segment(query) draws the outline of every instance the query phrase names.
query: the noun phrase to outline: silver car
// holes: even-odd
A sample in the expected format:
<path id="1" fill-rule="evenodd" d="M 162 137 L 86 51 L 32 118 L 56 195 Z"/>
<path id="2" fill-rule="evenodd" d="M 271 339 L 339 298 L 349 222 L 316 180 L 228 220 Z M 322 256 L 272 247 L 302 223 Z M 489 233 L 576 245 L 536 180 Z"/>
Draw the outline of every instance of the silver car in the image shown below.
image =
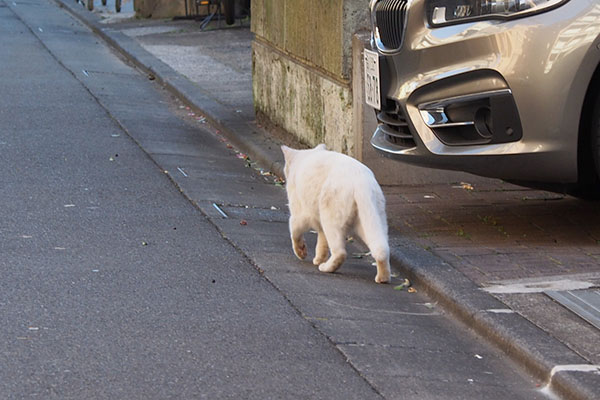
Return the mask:
<path id="1" fill-rule="evenodd" d="M 376 109 L 379 124 L 371 142 L 375 148 L 386 155 L 405 162 L 438 168 L 460 170 L 522 184 L 569 192 L 583 196 L 600 190 L 600 41 L 600 2 L 596 0 L 371 0 L 372 33 L 371 50 L 365 50 L 366 101 Z"/>

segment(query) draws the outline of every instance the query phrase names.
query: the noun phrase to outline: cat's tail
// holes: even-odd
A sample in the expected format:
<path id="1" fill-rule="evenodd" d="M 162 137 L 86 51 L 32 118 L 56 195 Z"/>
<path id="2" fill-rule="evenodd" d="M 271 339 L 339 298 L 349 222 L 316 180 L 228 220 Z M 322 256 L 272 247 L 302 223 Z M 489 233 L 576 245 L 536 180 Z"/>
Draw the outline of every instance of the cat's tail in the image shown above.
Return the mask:
<path id="1" fill-rule="evenodd" d="M 379 283 L 384 283 L 389 282 L 391 273 L 390 271 L 389 256 L 390 252 L 388 240 L 388 228 L 387 219 L 385 211 L 385 198 L 381 189 L 375 180 L 371 185 L 365 185 L 365 190 L 357 190 L 354 195 L 357 208 L 358 219 L 356 228 L 358 234 L 368 247 L 377 264 L 377 274 L 375 281 Z"/>

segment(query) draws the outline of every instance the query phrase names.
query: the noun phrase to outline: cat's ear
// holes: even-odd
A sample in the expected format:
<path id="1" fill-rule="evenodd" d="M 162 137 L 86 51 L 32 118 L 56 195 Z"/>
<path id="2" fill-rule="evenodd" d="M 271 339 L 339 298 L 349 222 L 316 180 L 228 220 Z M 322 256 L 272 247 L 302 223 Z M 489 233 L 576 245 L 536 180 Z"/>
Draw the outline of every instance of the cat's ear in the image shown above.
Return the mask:
<path id="1" fill-rule="evenodd" d="M 284 155 L 284 158 L 286 161 L 290 159 L 295 150 L 291 148 L 284 145 L 283 146 L 282 144 L 281 149 Z"/>
<path id="2" fill-rule="evenodd" d="M 326 145 L 324 144 L 320 144 L 316 146 L 315 149 L 316 150 L 327 150 Z"/>

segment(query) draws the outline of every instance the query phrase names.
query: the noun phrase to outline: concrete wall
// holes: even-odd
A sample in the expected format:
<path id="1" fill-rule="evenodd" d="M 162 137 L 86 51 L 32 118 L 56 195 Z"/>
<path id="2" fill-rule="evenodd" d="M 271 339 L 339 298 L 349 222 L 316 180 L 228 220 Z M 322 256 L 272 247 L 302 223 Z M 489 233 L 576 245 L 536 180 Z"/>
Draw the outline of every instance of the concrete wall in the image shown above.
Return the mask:
<path id="1" fill-rule="evenodd" d="M 258 117 L 265 117 L 286 130 L 307 145 L 325 143 L 332 149 L 354 155 L 356 150 L 356 136 L 353 131 L 352 68 L 352 36 L 355 31 L 369 27 L 367 4 L 364 0 L 252 0 L 252 29 L 256 36 L 253 45 L 253 86 L 255 105 Z"/>

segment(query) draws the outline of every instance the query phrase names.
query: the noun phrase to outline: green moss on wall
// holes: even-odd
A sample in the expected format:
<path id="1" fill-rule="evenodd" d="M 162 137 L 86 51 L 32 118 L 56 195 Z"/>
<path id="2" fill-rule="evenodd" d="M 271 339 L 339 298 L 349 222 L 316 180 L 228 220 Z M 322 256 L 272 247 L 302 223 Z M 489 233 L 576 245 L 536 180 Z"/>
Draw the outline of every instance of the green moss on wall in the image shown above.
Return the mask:
<path id="1" fill-rule="evenodd" d="M 352 96 L 349 88 L 331 80 L 272 50 L 269 45 L 256 42 L 253 45 L 253 56 L 256 61 L 253 65 L 253 80 L 254 102 L 257 113 L 268 117 L 272 122 L 288 131 L 303 143 L 313 146 L 324 142 L 330 149 L 351 153 L 354 149 L 354 137 L 352 129 Z"/>

